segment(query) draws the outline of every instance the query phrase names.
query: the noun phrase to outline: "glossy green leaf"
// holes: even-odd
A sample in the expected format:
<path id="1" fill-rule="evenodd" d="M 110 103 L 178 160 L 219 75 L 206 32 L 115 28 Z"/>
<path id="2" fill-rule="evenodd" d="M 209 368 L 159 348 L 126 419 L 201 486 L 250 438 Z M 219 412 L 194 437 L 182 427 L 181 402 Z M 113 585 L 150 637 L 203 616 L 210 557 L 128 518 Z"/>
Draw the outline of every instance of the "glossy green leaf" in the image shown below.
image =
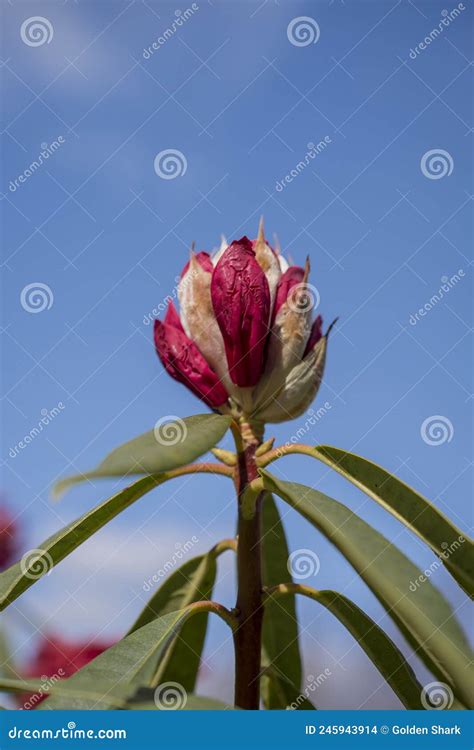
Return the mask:
<path id="1" fill-rule="evenodd" d="M 171 470 L 192 462 L 217 444 L 230 426 L 230 417 L 213 414 L 201 414 L 182 419 L 177 417 L 172 421 L 157 425 L 154 429 L 120 446 L 111 452 L 96 469 L 66 478 L 58 482 L 53 489 L 54 496 L 58 497 L 72 486 L 83 481 L 109 477 L 124 477 L 135 474 L 156 474 Z"/>
<path id="2" fill-rule="evenodd" d="M 159 476 L 142 478 L 129 487 L 122 490 L 82 516 L 49 538 L 36 549 L 29 552 L 18 562 L 0 574 L 0 611 L 6 607 L 63 559 L 112 519 L 152 489 L 171 477 L 166 474 Z"/>
<path id="3" fill-rule="evenodd" d="M 458 527 L 453 523 L 438 509 L 413 489 L 378 465 L 358 455 L 329 446 L 318 446 L 312 450 L 314 457 L 334 469 L 384 507 L 428 544 L 462 588 L 472 597 L 474 593 L 474 546 L 471 540 L 467 539 Z"/>
<path id="4" fill-rule="evenodd" d="M 301 660 L 298 639 L 298 627 L 294 596 L 288 596 L 280 600 L 269 601 L 265 609 L 262 638 L 262 665 L 272 667 L 272 679 L 262 681 L 262 698 L 266 709 L 284 709 L 291 703 L 295 694 L 299 696 L 301 679 Z M 292 579 L 287 567 L 289 552 L 285 533 L 275 501 L 270 493 L 266 493 L 263 500 L 262 513 L 262 565 L 263 583 L 267 588 Z"/>
<path id="5" fill-rule="evenodd" d="M 171 612 L 182 609 L 193 602 L 211 599 L 217 570 L 215 553 L 210 552 L 187 561 L 160 586 L 141 613 L 129 632 L 132 633 L 158 617 Z M 176 681 L 188 692 L 192 692 L 195 686 L 207 629 L 208 613 L 199 613 L 186 623 L 176 636 L 166 655 L 161 668 L 157 673 L 156 682 Z"/>
<path id="6" fill-rule="evenodd" d="M 176 634 L 190 615 L 189 610 L 182 611 L 172 612 L 156 619 L 126 637 L 101 654 L 70 677 L 62 681 L 62 686 L 86 693 L 93 693 L 93 697 L 78 698 L 59 694 L 55 691 L 49 698 L 38 706 L 38 710 L 45 709 L 112 709 L 118 700 L 130 700 L 140 687 L 152 686 L 157 664 Z"/>
<path id="7" fill-rule="evenodd" d="M 315 526 L 335 545 L 351 564 L 377 597 L 419 655 L 440 679 L 449 683 L 458 697 L 468 706 L 472 704 L 471 681 L 468 667 L 471 657 L 469 646 L 449 604 L 437 589 L 427 580 L 418 586 L 420 571 L 413 563 L 383 536 L 341 503 L 315 490 L 299 484 L 281 481 L 262 470 L 265 488 L 278 494 Z"/>
<path id="8" fill-rule="evenodd" d="M 421 696 L 423 688 L 418 681 L 413 671 L 395 644 L 377 624 L 352 601 L 338 592 L 327 590 L 319 591 L 302 586 L 303 593 L 319 603 L 327 609 L 345 626 L 368 656 L 384 678 L 400 699 L 406 708 L 422 710 Z"/>

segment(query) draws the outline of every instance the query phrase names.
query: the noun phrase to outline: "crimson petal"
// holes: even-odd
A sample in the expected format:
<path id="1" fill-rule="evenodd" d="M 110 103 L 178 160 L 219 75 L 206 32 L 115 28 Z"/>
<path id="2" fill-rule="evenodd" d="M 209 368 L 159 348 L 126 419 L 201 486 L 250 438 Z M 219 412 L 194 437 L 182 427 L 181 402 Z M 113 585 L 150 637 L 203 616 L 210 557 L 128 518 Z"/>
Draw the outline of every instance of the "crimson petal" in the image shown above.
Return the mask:
<path id="1" fill-rule="evenodd" d="M 168 373 L 176 380 L 187 386 L 194 394 L 212 408 L 220 407 L 227 401 L 228 395 L 224 387 L 216 374 L 210 367 L 208 363 L 194 343 L 178 328 L 156 320 L 154 331 L 155 346 L 159 357 Z"/>
<path id="2" fill-rule="evenodd" d="M 311 351 L 316 344 L 322 337 L 322 330 L 323 320 L 320 314 L 314 321 L 312 325 L 311 331 L 306 347 L 303 358 Z"/>
<path id="3" fill-rule="evenodd" d="M 294 266 L 290 266 L 282 275 L 279 281 L 276 293 L 275 301 L 272 318 L 272 322 L 274 321 L 278 312 L 284 303 L 285 303 L 292 288 L 302 282 L 304 277 L 304 270 L 302 267 Z"/>
<path id="4" fill-rule="evenodd" d="M 268 332 L 271 305 L 269 285 L 265 275 L 256 259 L 251 242 L 246 236 L 240 240 L 233 242 L 222 255 L 214 270 L 211 282 L 211 298 L 217 321 L 223 337 L 230 376 L 233 382 L 240 387 L 250 387 L 257 384 L 263 371 L 265 343 Z"/>
<path id="5" fill-rule="evenodd" d="M 213 269 L 213 264 L 209 253 L 201 251 L 195 254 L 196 259 L 205 271 L 212 273 Z M 183 278 L 189 268 L 190 262 L 189 260 L 185 265 L 181 273 L 181 278 Z"/>
<path id="6" fill-rule="evenodd" d="M 168 304 L 168 308 L 164 320 L 165 325 L 168 325 L 178 329 L 179 330 L 184 333 L 184 329 L 181 322 L 179 314 L 173 302 L 170 300 Z"/>

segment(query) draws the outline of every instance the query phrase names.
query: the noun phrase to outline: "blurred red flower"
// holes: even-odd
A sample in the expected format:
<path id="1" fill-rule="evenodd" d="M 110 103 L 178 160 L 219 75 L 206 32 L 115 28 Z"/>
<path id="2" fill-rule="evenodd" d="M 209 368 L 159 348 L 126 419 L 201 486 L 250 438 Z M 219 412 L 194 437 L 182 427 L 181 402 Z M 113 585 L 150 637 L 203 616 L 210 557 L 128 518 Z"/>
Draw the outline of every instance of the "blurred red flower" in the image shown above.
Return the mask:
<path id="1" fill-rule="evenodd" d="M 103 639 L 90 642 L 82 640 L 74 641 L 64 639 L 50 634 L 42 638 L 36 653 L 33 657 L 29 667 L 24 674 L 25 678 L 32 678 L 41 679 L 42 687 L 39 692 L 22 698 L 21 702 L 24 709 L 29 710 L 34 708 L 47 697 L 50 689 L 59 679 L 67 678 L 80 669 L 114 644 L 115 641 Z"/>
<path id="2" fill-rule="evenodd" d="M 19 543 L 18 542 L 18 527 L 13 517 L 5 506 L 0 506 L 0 570 L 7 568 L 14 562 L 14 559 L 18 552 Z"/>

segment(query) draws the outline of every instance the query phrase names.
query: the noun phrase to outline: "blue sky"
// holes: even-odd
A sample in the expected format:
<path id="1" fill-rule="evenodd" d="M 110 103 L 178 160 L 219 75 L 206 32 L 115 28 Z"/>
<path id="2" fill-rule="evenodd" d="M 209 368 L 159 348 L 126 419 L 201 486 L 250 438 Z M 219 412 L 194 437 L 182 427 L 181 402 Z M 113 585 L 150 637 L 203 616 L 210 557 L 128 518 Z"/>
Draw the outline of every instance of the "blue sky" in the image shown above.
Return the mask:
<path id="1" fill-rule="evenodd" d="M 329 404 L 317 425 L 308 427 L 305 417 L 267 430 L 282 443 L 304 426 L 306 443 L 329 443 L 370 457 L 412 484 L 465 530 L 470 524 L 472 432 L 471 368 L 472 228 L 472 3 L 423 49 L 418 46 L 454 7 L 432 0 L 376 2 L 202 2 L 153 54 L 143 54 L 190 5 L 161 2 L 14 2 L 3 5 L 3 193 L 2 494 L 22 522 L 24 547 L 37 546 L 46 536 L 113 492 L 114 482 L 77 487 L 59 504 L 51 504 L 49 490 L 58 477 L 94 466 L 111 448 L 152 427 L 161 416 L 198 414 L 206 408 L 164 373 L 152 347 L 152 327 L 143 321 L 172 290 L 193 239 L 201 250 L 217 247 L 221 232 L 229 239 L 254 235 L 263 212 L 269 238 L 276 232 L 284 252 L 300 265 L 308 253 L 325 323 L 340 316 L 329 346 L 326 374 L 315 408 Z M 235 509 L 228 486 L 216 478 L 184 479 L 152 493 L 116 520 L 22 598 L 8 617 L 21 625 L 15 640 L 19 658 L 26 658 L 35 641 L 29 619 L 47 628 L 89 638 L 99 631 L 118 636 L 130 625 L 146 598 L 141 583 L 194 534 L 198 553 L 234 531 Z M 332 668 L 333 678 L 319 688 L 318 704 L 356 707 L 353 687 L 363 671 L 368 706 L 399 706 L 364 655 L 327 613 L 302 604 L 307 673 Z M 341 478 L 305 458 L 286 458 L 274 467 L 275 473 L 312 485 L 348 504 L 392 539 L 424 569 L 433 556 L 398 523 Z M 316 550 L 322 565 L 313 586 L 343 589 L 405 647 L 377 602 L 337 552 L 302 520 L 283 508 L 291 547 Z M 211 626 L 220 650 L 207 647 L 203 692 L 230 692 L 223 666 L 231 657 L 223 628 Z M 170 149 L 180 151 L 184 174 L 162 180 L 153 167 L 156 155 Z M 12 458 L 11 451 L 49 409 L 65 406 L 39 437 Z M 288 24 L 303 16 L 310 16 L 315 42 L 298 47 L 289 40 Z M 48 307 L 35 315 L 22 305 L 22 289 L 45 284 Z M 328 146 L 282 191 L 275 187 L 325 136 Z M 442 570 L 434 581 L 468 622 L 462 596 Z M 422 424 L 434 417 L 448 437 L 432 446 L 421 437 Z M 45 145 L 60 144 L 32 175 L 11 187 Z M 232 604 L 234 575 L 228 559 L 216 596 Z M 425 316 L 410 320 L 455 273 L 458 279 Z M 44 43 L 29 39 L 23 23 L 33 16 L 43 17 Z M 440 153 L 441 172 L 433 172 L 431 151 Z"/>

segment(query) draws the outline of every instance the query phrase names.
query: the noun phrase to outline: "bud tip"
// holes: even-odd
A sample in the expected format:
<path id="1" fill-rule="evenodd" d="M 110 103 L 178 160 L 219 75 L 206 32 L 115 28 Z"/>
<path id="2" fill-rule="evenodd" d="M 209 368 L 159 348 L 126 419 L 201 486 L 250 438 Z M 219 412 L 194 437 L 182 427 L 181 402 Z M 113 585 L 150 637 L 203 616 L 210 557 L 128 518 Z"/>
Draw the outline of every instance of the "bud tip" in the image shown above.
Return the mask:
<path id="1" fill-rule="evenodd" d="M 328 338 L 330 333 L 332 329 L 335 325 L 339 319 L 339 317 L 336 317 L 329 326 L 326 332 L 325 337 Z"/>

